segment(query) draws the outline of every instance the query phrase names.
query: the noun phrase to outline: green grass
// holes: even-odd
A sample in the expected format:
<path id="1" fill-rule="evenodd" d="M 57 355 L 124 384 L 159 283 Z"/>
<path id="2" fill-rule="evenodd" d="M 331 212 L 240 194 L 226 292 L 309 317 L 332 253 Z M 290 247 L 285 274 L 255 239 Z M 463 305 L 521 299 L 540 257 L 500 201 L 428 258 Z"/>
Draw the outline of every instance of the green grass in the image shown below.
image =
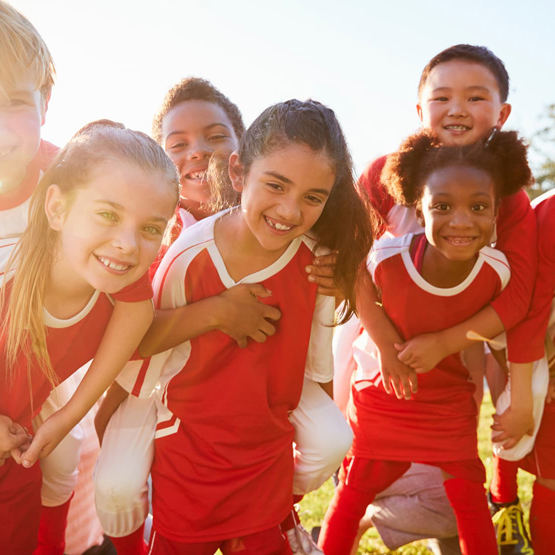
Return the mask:
<path id="1" fill-rule="evenodd" d="M 301 503 L 301 518 L 305 527 L 309 530 L 314 526 L 321 524 L 324 514 L 333 494 L 333 483 L 329 480 L 319 490 L 306 496 Z M 425 541 L 415 542 L 394 551 L 390 551 L 385 547 L 375 529 L 370 529 L 363 538 L 360 544 L 358 554 L 382 554 L 427 555 L 431 553 L 425 546 Z M 490 426 L 492 422 L 493 407 L 488 393 L 486 394 L 482 405 L 480 423 L 478 432 L 479 448 L 479 454 L 486 467 L 488 483 L 491 479 L 492 469 L 491 444 L 491 434 Z M 519 494 L 526 517 L 528 516 L 532 492 L 533 476 L 519 470 Z"/>

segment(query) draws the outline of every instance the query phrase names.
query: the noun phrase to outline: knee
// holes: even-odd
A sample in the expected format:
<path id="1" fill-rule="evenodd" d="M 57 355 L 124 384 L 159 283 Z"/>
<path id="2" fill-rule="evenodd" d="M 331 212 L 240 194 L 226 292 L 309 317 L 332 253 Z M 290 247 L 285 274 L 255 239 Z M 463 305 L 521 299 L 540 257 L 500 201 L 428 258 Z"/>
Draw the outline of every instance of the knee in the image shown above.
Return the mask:
<path id="1" fill-rule="evenodd" d="M 96 503 L 106 511 L 115 512 L 119 512 L 135 505 L 146 493 L 148 489 L 147 481 L 147 477 L 139 476 L 129 471 L 118 471 L 118 469 L 110 468 L 103 469 L 99 465 L 94 477 L 94 484 Z"/>

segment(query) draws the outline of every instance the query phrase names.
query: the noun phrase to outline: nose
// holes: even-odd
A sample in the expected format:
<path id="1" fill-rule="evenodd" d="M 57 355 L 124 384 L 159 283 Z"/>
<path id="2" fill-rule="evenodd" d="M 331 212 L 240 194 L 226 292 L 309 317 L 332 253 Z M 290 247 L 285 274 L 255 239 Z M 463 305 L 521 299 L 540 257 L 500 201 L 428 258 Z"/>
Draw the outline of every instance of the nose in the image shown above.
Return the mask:
<path id="1" fill-rule="evenodd" d="M 456 228 L 467 228 L 472 226 L 473 222 L 472 217 L 468 210 L 460 209 L 454 211 L 450 220 L 450 226 Z"/>
<path id="2" fill-rule="evenodd" d="M 277 210 L 277 215 L 287 221 L 292 222 L 298 222 L 301 216 L 301 209 L 298 200 L 293 196 L 286 196 L 282 197 Z"/>
<path id="3" fill-rule="evenodd" d="M 112 242 L 113 246 L 123 254 L 127 255 L 136 253 L 139 248 L 139 234 L 136 229 L 129 227 L 121 227 L 116 233 Z"/>
<path id="4" fill-rule="evenodd" d="M 187 153 L 187 160 L 201 160 L 208 157 L 212 154 L 213 150 L 205 140 L 198 139 L 191 143 L 189 149 Z"/>
<path id="5" fill-rule="evenodd" d="M 453 98 L 449 105 L 448 115 L 454 117 L 463 117 L 467 115 L 465 104 L 461 99 Z"/>

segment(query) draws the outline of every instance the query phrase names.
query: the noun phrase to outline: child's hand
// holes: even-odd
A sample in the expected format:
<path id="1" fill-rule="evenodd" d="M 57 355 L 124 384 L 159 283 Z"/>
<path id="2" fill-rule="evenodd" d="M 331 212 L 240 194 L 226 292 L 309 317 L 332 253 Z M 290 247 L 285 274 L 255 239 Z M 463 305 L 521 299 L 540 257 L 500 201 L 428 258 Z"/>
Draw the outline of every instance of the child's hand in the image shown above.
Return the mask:
<path id="1" fill-rule="evenodd" d="M 248 337 L 260 343 L 264 342 L 267 337 L 275 334 L 275 327 L 270 320 L 277 321 L 282 317 L 278 309 L 258 301 L 258 297 L 269 297 L 273 294 L 260 284 L 240 284 L 225 291 L 218 296 L 224 303 L 220 316 L 218 329 L 236 341 L 241 348 L 246 347 Z"/>
<path id="2" fill-rule="evenodd" d="M 73 426 L 69 425 L 62 408 L 49 417 L 37 430 L 33 439 L 27 449 L 17 456 L 12 455 L 16 460 L 26 468 L 30 468 L 36 461 L 49 455 L 60 442 L 69 432 Z"/>
<path id="3" fill-rule="evenodd" d="M 401 344 L 395 344 L 395 348 L 399 351 L 398 356 L 399 361 L 411 367 L 418 373 L 423 373 L 428 372 L 437 366 L 438 363 L 446 356 L 441 350 L 441 345 L 437 338 L 436 334 L 422 334 L 411 339 Z"/>
<path id="4" fill-rule="evenodd" d="M 417 375 L 413 369 L 399 361 L 394 347 L 390 349 L 378 349 L 380 365 L 380 371 L 386 392 L 391 395 L 394 392 L 397 398 L 409 400 L 411 397 L 411 392 L 416 393 L 418 388 Z"/>
<path id="5" fill-rule="evenodd" d="M 10 457 L 12 453 L 17 454 L 17 450 L 26 448 L 31 436 L 30 436 L 25 428 L 18 424 L 13 422 L 8 416 L 0 415 L 0 467 L 4 464 L 5 460 Z"/>
<path id="6" fill-rule="evenodd" d="M 343 293 L 338 289 L 334 280 L 334 274 L 337 257 L 337 253 L 330 253 L 332 254 L 315 257 L 313 265 L 308 265 L 305 269 L 308 274 L 308 280 L 312 283 L 316 283 L 318 286 L 318 293 L 323 295 L 335 297 L 340 303 L 344 298 Z"/>
<path id="7" fill-rule="evenodd" d="M 534 420 L 532 410 L 526 409 L 519 409 L 511 406 L 502 414 L 493 416 L 494 422 L 491 428 L 495 433 L 492 437 L 492 441 L 496 443 L 502 443 L 504 449 L 509 449 L 515 446 L 524 435 L 532 435 L 534 428 Z"/>

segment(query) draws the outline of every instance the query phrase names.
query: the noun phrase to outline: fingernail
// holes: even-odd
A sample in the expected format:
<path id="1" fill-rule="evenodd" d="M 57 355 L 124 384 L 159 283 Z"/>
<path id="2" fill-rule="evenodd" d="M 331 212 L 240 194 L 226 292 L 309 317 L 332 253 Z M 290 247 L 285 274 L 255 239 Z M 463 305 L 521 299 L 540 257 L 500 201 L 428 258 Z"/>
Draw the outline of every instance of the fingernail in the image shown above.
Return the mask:
<path id="1" fill-rule="evenodd" d="M 314 276 L 310 275 L 308 278 L 308 281 L 313 282 L 315 282 L 315 280 Z"/>
<path id="2" fill-rule="evenodd" d="M 24 460 L 23 459 L 22 464 L 25 468 L 30 468 L 32 466 L 30 462 L 26 460 Z"/>
<path id="3" fill-rule="evenodd" d="M 316 259 L 315 261 L 314 259 L 314 263 L 317 265 L 320 265 L 320 260 Z"/>
<path id="4" fill-rule="evenodd" d="M 306 266 L 305 269 L 306 272 L 310 274 L 311 273 L 311 269 L 310 266 Z"/>

